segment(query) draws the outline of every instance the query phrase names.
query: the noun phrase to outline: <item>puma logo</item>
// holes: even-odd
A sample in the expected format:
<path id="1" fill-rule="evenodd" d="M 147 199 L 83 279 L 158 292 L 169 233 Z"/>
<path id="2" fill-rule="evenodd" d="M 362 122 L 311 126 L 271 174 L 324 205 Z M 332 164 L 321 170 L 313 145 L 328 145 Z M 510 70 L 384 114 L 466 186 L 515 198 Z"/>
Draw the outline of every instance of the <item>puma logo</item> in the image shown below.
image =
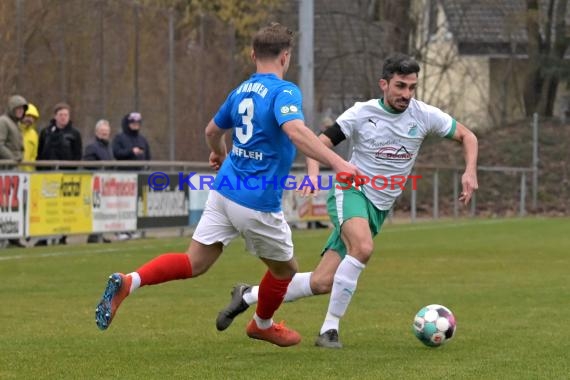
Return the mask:
<path id="1" fill-rule="evenodd" d="M 292 90 L 283 90 L 283 92 L 290 93 L 288 94 L 293 95 L 292 92 Z"/>
<path id="2" fill-rule="evenodd" d="M 369 117 L 368 122 L 369 122 L 375 126 L 376 128 L 376 125 L 379 120 L 374 121 L 370 118 Z"/>

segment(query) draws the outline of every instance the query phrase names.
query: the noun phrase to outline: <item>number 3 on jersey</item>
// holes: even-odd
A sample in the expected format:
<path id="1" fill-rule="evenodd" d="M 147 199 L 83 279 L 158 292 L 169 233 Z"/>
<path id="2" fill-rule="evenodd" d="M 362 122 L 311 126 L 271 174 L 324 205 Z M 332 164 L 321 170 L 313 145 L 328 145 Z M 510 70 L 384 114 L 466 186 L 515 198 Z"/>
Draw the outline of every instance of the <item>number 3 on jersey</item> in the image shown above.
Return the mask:
<path id="1" fill-rule="evenodd" d="M 252 122 L 254 110 L 254 104 L 252 98 L 244 98 L 240 103 L 238 107 L 238 113 L 242 115 L 242 123 L 244 124 L 236 129 L 236 136 L 240 142 L 240 143 L 244 144 L 249 141 L 252 136 L 253 132 L 253 126 Z"/>

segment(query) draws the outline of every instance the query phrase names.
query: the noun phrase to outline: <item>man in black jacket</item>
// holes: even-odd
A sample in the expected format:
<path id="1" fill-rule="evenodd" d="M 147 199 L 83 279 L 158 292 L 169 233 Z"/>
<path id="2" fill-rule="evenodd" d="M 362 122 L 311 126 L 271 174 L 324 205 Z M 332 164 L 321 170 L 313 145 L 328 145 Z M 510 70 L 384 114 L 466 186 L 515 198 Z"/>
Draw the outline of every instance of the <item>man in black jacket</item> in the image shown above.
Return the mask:
<path id="1" fill-rule="evenodd" d="M 38 148 L 38 161 L 43 160 L 55 160 L 80 161 L 82 156 L 82 141 L 80 132 L 74 128 L 70 119 L 70 113 L 71 109 L 69 105 L 65 103 L 58 103 L 54 108 L 54 118 L 50 120 L 50 124 L 40 132 Z M 64 168 L 64 170 L 71 170 L 76 168 Z"/>
<path id="2" fill-rule="evenodd" d="M 37 161 L 46 160 L 80 161 L 82 157 L 82 140 L 80 132 L 73 126 L 70 117 L 71 107 L 65 103 L 57 103 L 54 108 L 54 117 L 50 121 L 49 125 L 43 129 L 40 133 L 38 145 L 38 154 Z M 41 238 L 34 246 L 43 246 L 47 245 L 47 240 Z M 67 244 L 66 236 L 62 236 L 59 240 L 59 244 Z M 37 170 L 53 170 L 53 168 L 47 167 L 38 167 Z M 75 170 L 75 167 L 66 167 L 61 170 Z"/>

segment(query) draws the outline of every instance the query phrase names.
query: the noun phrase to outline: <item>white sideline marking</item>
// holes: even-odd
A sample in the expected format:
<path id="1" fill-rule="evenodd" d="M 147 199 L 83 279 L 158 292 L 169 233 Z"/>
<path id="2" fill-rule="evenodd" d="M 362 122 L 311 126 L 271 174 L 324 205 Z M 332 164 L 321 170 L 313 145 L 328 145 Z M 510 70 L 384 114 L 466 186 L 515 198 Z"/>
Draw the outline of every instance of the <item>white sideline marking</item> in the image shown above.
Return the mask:
<path id="1" fill-rule="evenodd" d="M 0 256 L 0 261 L 18 260 L 25 259 L 45 258 L 52 257 L 72 256 L 86 254 L 96 254 L 103 253 L 122 252 L 135 250 L 139 250 L 142 248 L 140 246 L 136 246 L 126 247 L 127 246 L 119 248 L 111 248 L 91 250 L 75 250 L 55 252 L 36 254 L 31 253 L 11 256 Z M 148 245 L 144 248 L 155 247 L 159 248 L 174 245 L 171 243 L 169 244 Z"/>
<path id="2" fill-rule="evenodd" d="M 488 225 L 504 223 L 527 221 L 532 219 L 524 218 L 514 219 L 503 219 L 483 220 L 455 222 L 433 223 L 429 221 L 423 222 L 418 222 L 422 225 L 400 225 L 396 224 L 390 225 L 398 228 L 386 228 L 381 230 L 380 234 L 399 232 L 405 232 L 423 230 L 430 230 L 446 228 L 451 228 L 468 227 L 472 225 Z M 141 248 L 139 245 L 127 247 L 99 249 L 93 250 L 85 249 L 78 251 L 66 251 L 37 254 L 32 253 L 12 256 L 0 256 L 0 261 L 18 260 L 36 258 L 58 257 L 65 256 L 71 256 L 83 254 L 89 254 L 119 252 L 137 250 Z M 145 246 L 146 248 L 151 247 L 168 247 L 174 245 L 171 243 L 154 245 L 150 244 Z M 302 235 L 303 237 L 320 236 L 316 232 Z M 537 218 L 531 220 L 545 220 L 549 218 Z"/>

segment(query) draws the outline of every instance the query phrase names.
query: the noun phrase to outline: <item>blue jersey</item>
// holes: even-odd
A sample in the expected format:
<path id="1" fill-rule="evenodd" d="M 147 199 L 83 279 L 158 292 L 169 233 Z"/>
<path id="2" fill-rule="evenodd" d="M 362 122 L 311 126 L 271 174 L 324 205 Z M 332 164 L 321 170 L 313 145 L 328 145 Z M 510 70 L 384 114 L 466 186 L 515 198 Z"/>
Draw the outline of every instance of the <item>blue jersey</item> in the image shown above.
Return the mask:
<path id="1" fill-rule="evenodd" d="M 226 129 L 233 128 L 233 147 L 221 167 L 212 188 L 240 205 L 256 210 L 266 212 L 280 212 L 283 188 L 290 185 L 290 181 L 287 177 L 296 153 L 296 147 L 281 128 L 285 122 L 297 119 L 304 120 L 302 112 L 302 98 L 299 88 L 293 83 L 280 79 L 274 74 L 260 74 L 256 73 L 231 92 L 215 116 L 214 121 L 219 128 Z"/>

